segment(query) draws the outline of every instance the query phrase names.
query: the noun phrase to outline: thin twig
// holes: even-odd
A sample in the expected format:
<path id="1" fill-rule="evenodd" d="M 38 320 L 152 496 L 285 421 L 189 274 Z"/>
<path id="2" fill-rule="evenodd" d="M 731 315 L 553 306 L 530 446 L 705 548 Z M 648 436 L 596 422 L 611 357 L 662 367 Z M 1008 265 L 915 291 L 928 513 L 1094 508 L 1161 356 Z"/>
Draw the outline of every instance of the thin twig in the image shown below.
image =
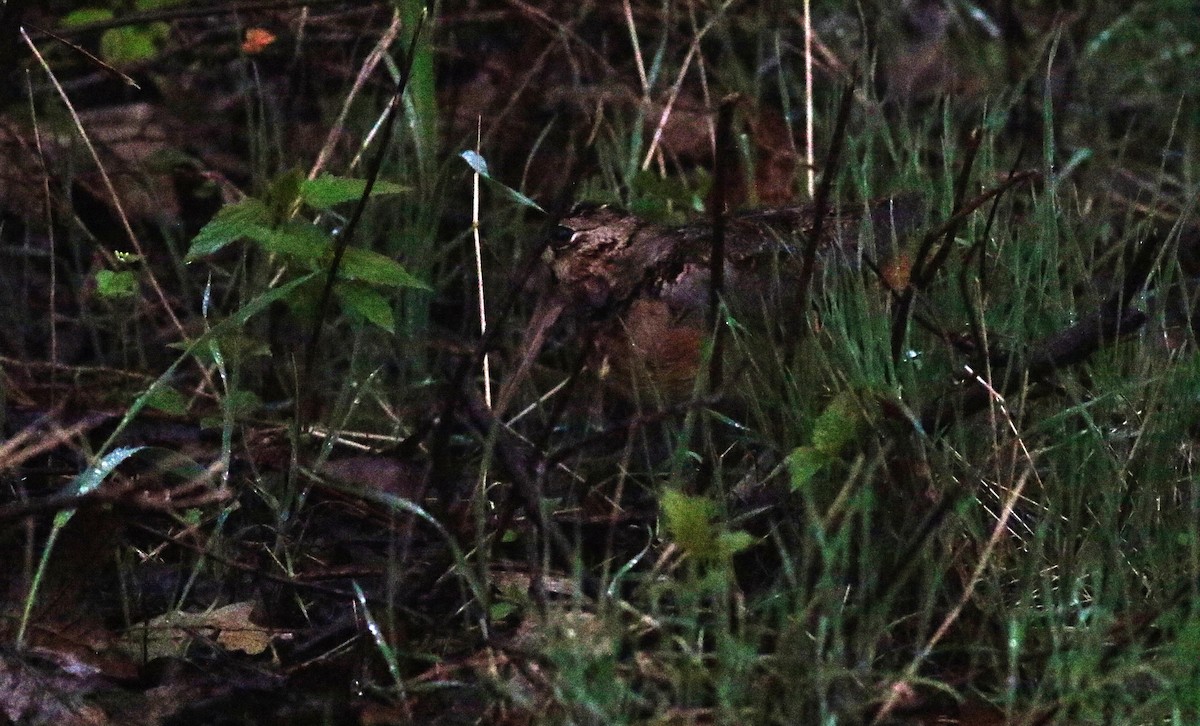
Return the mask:
<path id="1" fill-rule="evenodd" d="M 828 202 L 840 155 L 845 139 L 849 114 L 854 95 L 857 74 L 855 73 L 842 96 L 835 122 L 833 136 L 826 158 L 820 182 L 814 196 L 812 225 L 806 240 L 797 285 L 799 303 L 796 309 L 803 314 L 807 310 L 811 289 L 811 284 L 815 271 L 818 249 L 820 245 L 824 223 L 828 210 Z"/>
<path id="2" fill-rule="evenodd" d="M 922 264 L 919 272 L 915 267 L 910 280 L 920 290 L 927 288 L 938 271 L 945 262 L 952 249 L 957 229 L 948 229 L 942 239 L 942 245 L 927 258 L 921 260 Z M 982 138 L 982 134 L 979 128 L 974 128 L 969 136 L 966 146 L 966 157 L 955 183 L 953 201 L 955 211 L 964 204 L 973 166 Z M 993 209 L 998 201 L 996 197 L 993 201 Z"/>
<path id="3" fill-rule="evenodd" d="M 624 16 L 629 33 L 631 45 L 633 49 L 636 68 L 638 72 L 644 100 L 649 100 L 649 83 L 646 68 L 637 34 L 636 24 L 633 15 L 630 0 L 623 0 L 623 6 Z"/>
<path id="4" fill-rule="evenodd" d="M 128 240 L 141 261 L 148 282 L 169 320 L 181 338 L 185 340 L 189 338 L 188 333 L 174 311 L 163 288 L 149 263 L 149 258 L 132 227 L 119 195 L 71 100 L 44 58 L 23 28 L 20 35 L 47 75 L 67 109 L 77 130 L 90 155 L 95 163 L 115 213 Z M 215 390 L 214 384 L 208 371 L 203 365 L 198 365 L 206 385 Z"/>
<path id="5" fill-rule="evenodd" d="M 957 621 L 963 610 L 972 597 L 1003 536 L 1008 530 L 1008 524 L 1028 482 L 1032 479 L 1041 483 L 1035 462 L 1007 408 L 1004 398 L 989 382 L 980 377 L 968 367 L 967 371 L 1003 415 L 1028 465 L 1009 492 L 1009 496 L 961 596 L 934 633 L 909 664 L 900 680 L 893 684 L 886 700 L 872 720 L 872 725 L 883 723 L 899 703 L 905 686 L 916 677 L 918 670 Z"/>
<path id="6" fill-rule="evenodd" d="M 721 386 L 723 374 L 723 326 L 720 319 L 721 298 L 724 291 L 725 243 L 728 209 L 728 191 L 734 148 L 732 127 L 733 115 L 740 97 L 735 92 L 722 99 L 719 106 L 714 157 L 714 181 L 712 210 L 712 232 L 710 260 L 710 287 L 708 317 L 708 329 L 712 337 L 711 356 L 709 364 L 708 393 L 715 396 Z"/>
<path id="7" fill-rule="evenodd" d="M 401 15 L 397 12 L 393 14 L 392 21 L 376 43 L 359 70 L 352 85 L 343 102 L 338 116 L 334 121 L 323 145 L 318 153 L 316 161 L 310 170 L 307 179 L 314 180 L 326 166 L 344 131 L 346 121 L 353 103 L 378 65 L 383 59 L 398 36 L 402 23 Z M 363 142 L 364 147 L 370 143 L 372 137 L 369 135 Z M 356 167 L 359 156 L 351 164 L 351 168 Z"/>
<path id="8" fill-rule="evenodd" d="M 682 87 L 683 81 L 694 57 L 700 51 L 700 43 L 703 38 L 723 16 L 725 10 L 732 4 L 734 0 L 726 0 L 709 21 L 696 32 L 690 44 L 679 71 L 669 93 L 668 98 L 654 131 L 650 145 L 640 167 L 644 171 L 648 169 L 657 152 L 666 125 L 669 119 Z"/>
<path id="9" fill-rule="evenodd" d="M 100 413 L 90 413 L 65 429 L 61 428 L 55 420 L 62 410 L 62 405 L 41 418 L 50 424 L 44 428 L 38 422 L 26 427 L 0 444 L 0 471 L 12 471 L 28 460 L 34 458 L 71 441 L 116 416 L 112 414 Z"/>
<path id="10" fill-rule="evenodd" d="M 54 32 L 39 27 L 31 23 L 24 23 L 30 30 L 48 37 L 69 48 L 73 51 L 81 55 L 100 68 L 106 73 L 137 90 L 142 90 L 140 85 L 131 77 L 105 61 L 85 48 L 69 40 Z"/>
<path id="11" fill-rule="evenodd" d="M 893 363 L 899 362 L 907 337 L 909 321 L 917 291 L 925 289 L 932 280 L 937 270 L 947 259 L 957 232 L 965 218 L 957 216 L 964 204 L 965 196 L 971 173 L 982 136 L 977 127 L 968 138 L 965 160 L 955 181 L 953 192 L 953 218 L 963 220 L 953 225 L 943 225 L 939 230 L 945 229 L 941 235 L 942 246 L 934 253 L 934 245 L 938 238 L 931 234 L 924 237 L 913 260 L 912 268 L 894 311 L 891 332 L 891 352 Z"/>
<path id="12" fill-rule="evenodd" d="M 982 320 L 981 310 L 986 307 L 987 291 L 989 291 L 986 246 L 999 211 L 999 197 L 996 197 L 989 211 L 988 218 L 978 239 L 967 251 L 959 275 L 959 287 L 967 317 L 967 321 L 972 343 L 977 351 L 983 351 L 986 355 L 987 347 Z M 981 293 L 978 306 L 973 304 L 968 286 L 968 277 L 974 255 L 978 255 L 978 263 L 976 284 Z M 1021 167 L 1027 146 L 1022 142 L 1008 174 L 1009 178 L 1013 177 Z"/>
<path id="13" fill-rule="evenodd" d="M 536 524 L 541 534 L 547 541 L 550 553 L 556 556 L 561 567 L 570 570 L 576 567 L 577 552 L 562 529 L 547 512 L 545 507 L 547 500 L 544 495 L 542 482 L 548 469 L 548 462 L 512 433 L 487 410 L 475 396 L 468 396 L 466 413 L 470 422 L 482 436 L 488 436 L 494 429 L 497 434 L 494 444 L 499 462 L 514 483 L 514 491 L 527 513 Z M 579 574 L 583 591 L 587 596 L 597 598 L 603 595 L 603 590 L 594 576 L 581 570 Z"/>
<path id="14" fill-rule="evenodd" d="M 805 136 L 806 158 L 806 187 L 809 198 L 812 199 L 815 193 L 815 163 L 813 81 L 813 32 L 810 9 L 810 0 L 803 0 L 803 16 L 805 87 Z"/>
<path id="15" fill-rule="evenodd" d="M 984 363 L 994 369 L 1007 369 L 1001 378 L 992 380 L 994 389 L 1006 395 L 1026 381 L 1042 379 L 1056 371 L 1085 361 L 1105 345 L 1140 329 L 1148 319 L 1146 314 L 1139 310 L 1119 307 L 1119 294 L 1096 312 L 1077 323 L 1038 341 L 1029 348 L 1034 352 L 1023 366 L 1013 366 L 1009 355 L 990 355 Z M 951 422 L 964 419 L 985 407 L 990 399 L 975 386 L 956 394 L 941 395 L 921 414 L 920 423 L 926 433 L 933 435 Z"/>

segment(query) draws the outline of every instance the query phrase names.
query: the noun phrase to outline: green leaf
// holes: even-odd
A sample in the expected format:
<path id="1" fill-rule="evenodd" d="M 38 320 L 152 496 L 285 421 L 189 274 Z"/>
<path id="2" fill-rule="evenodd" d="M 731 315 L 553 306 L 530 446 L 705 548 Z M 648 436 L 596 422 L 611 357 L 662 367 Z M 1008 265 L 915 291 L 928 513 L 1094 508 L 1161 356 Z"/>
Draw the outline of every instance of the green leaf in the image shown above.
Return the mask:
<path id="1" fill-rule="evenodd" d="M 803 446 L 795 449 L 787 457 L 786 462 L 790 475 L 791 488 L 796 491 L 806 487 L 817 473 L 835 459 L 834 455 L 811 446 Z"/>
<path id="2" fill-rule="evenodd" d="M 727 531 L 720 534 L 718 538 L 718 548 L 721 559 L 727 559 L 737 553 L 749 548 L 755 543 L 756 539 L 754 536 L 744 531 Z"/>
<path id="3" fill-rule="evenodd" d="M 286 220 L 291 213 L 293 205 L 299 198 L 302 185 L 305 179 L 303 172 L 296 167 L 280 174 L 271 180 L 263 197 L 264 202 L 271 211 L 273 221 L 277 223 Z"/>
<path id="4" fill-rule="evenodd" d="M 306 205 L 319 210 L 326 210 L 336 205 L 361 198 L 366 187 L 366 180 L 340 177 L 324 174 L 316 179 L 303 181 L 300 186 L 300 197 Z M 371 197 L 388 194 L 396 194 L 407 191 L 407 187 L 378 179 L 372 188 Z"/>
<path id="5" fill-rule="evenodd" d="M 434 41 L 435 34 L 428 25 L 419 37 L 411 39 L 417 43 L 410 51 L 413 55 L 413 61 L 404 96 L 405 110 L 404 117 L 412 134 L 418 167 L 424 177 L 431 174 L 434 164 L 438 163 L 436 152 L 440 146 L 439 121 L 439 110 L 444 107 L 439 103 Z M 390 3 L 399 12 L 403 28 L 415 28 L 422 17 L 426 15 L 432 5 L 424 0 L 401 0 Z M 398 68 L 392 66 L 393 80 L 398 78 Z"/>
<path id="6" fill-rule="evenodd" d="M 136 296 L 138 286 L 136 276 L 133 271 L 114 271 L 105 269 L 97 271 L 95 277 L 97 293 L 104 298 L 127 298 Z"/>
<path id="7" fill-rule="evenodd" d="M 325 267 L 332 255 L 333 246 L 328 233 L 319 227 L 308 222 L 296 220 L 284 224 L 274 229 L 259 229 L 256 234 L 247 235 L 268 251 L 287 256 L 313 269 L 319 269 Z"/>
<path id="8" fill-rule="evenodd" d="M 831 456 L 839 454 L 844 448 L 859 437 L 863 422 L 861 406 L 852 392 L 841 392 L 828 404 L 815 423 L 812 438 L 812 447 Z"/>
<path id="9" fill-rule="evenodd" d="M 251 415 L 262 409 L 262 402 L 260 397 L 252 391 L 241 389 L 236 389 L 229 392 L 225 400 L 225 404 L 231 411 L 235 418 L 243 418 Z"/>
<path id="10" fill-rule="evenodd" d="M 106 478 L 122 463 L 132 456 L 149 448 L 144 446 L 124 447 L 116 449 L 101 457 L 85 470 L 79 474 L 69 488 L 69 493 L 78 496 L 85 496 L 98 489 Z M 65 514 L 67 520 L 75 510 L 66 510 L 56 515 L 56 520 Z"/>
<path id="11" fill-rule="evenodd" d="M 544 214 L 545 210 L 530 198 L 516 190 L 502 183 L 490 176 L 486 160 L 479 154 L 472 150 L 465 150 L 459 154 L 477 174 L 518 204 L 532 208 Z"/>
<path id="12" fill-rule="evenodd" d="M 26 633 L 33 614 L 33 607 L 37 600 L 37 595 L 44 578 L 50 559 L 50 555 L 61 532 L 78 510 L 73 507 L 59 510 L 53 519 L 51 529 L 42 548 L 42 554 L 25 599 L 25 605 L 16 636 L 18 647 L 24 643 Z M 122 447 L 114 450 L 99 458 L 84 471 L 79 474 L 68 488 L 67 494 L 82 496 L 89 494 L 99 488 L 107 476 L 118 466 L 130 457 L 145 449 L 145 447 Z"/>
<path id="13" fill-rule="evenodd" d="M 337 295 L 341 301 L 344 308 L 353 314 L 393 334 L 395 330 L 394 317 L 390 301 L 378 292 L 363 284 L 341 283 L 335 289 Z"/>
<path id="14" fill-rule="evenodd" d="M 111 10 L 100 8 L 85 8 L 73 11 L 63 18 L 60 22 L 61 27 L 71 27 L 110 20 L 115 16 Z"/>
<path id="15" fill-rule="evenodd" d="M 343 257 L 340 274 L 347 278 L 389 287 L 411 287 L 429 291 L 431 287 L 407 271 L 402 265 L 391 258 L 371 250 L 352 247 L 347 249 Z"/>
<path id="16" fill-rule="evenodd" d="M 490 618 L 494 621 L 501 621 L 515 613 L 518 609 L 515 604 L 507 602 L 496 602 L 491 605 L 489 609 Z"/>
<path id="17" fill-rule="evenodd" d="M 153 23 L 141 25 L 133 25 L 107 30 L 102 34 L 100 44 L 100 54 L 103 59 L 115 66 L 129 65 L 153 59 L 157 57 L 169 36 L 169 26 L 164 23 Z"/>
<path id="18" fill-rule="evenodd" d="M 694 557 L 702 559 L 710 558 L 719 554 L 718 529 L 712 520 L 716 513 L 716 504 L 706 497 L 687 495 L 677 490 L 669 489 L 663 493 L 660 502 L 667 529 L 675 543 L 685 552 Z"/>
<path id="19" fill-rule="evenodd" d="M 147 406 L 172 415 L 181 415 L 186 414 L 188 407 L 188 398 L 177 390 L 168 386 L 164 386 L 153 391 L 146 402 Z"/>
<path id="20" fill-rule="evenodd" d="M 265 204 L 255 198 L 249 198 L 240 202 L 223 207 L 200 231 L 191 243 L 185 261 L 190 262 L 207 255 L 213 254 L 227 245 L 242 238 L 262 236 L 271 225 L 270 213 Z"/>

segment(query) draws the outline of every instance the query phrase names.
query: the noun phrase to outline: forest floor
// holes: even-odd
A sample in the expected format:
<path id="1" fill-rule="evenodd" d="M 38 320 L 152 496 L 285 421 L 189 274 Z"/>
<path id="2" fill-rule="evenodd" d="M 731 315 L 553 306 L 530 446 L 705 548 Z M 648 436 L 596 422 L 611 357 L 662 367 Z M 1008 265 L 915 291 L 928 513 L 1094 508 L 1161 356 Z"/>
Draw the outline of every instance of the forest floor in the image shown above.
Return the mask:
<path id="1" fill-rule="evenodd" d="M 1197 344 L 1200 21 L 1191 3 L 879 2 L 770 3 L 747 0 L 379 2 L 6 2 L 0 16 L 0 500 L 0 724 L 756 723 L 809 724 L 1200 724 L 1200 472 L 1200 348 Z M 683 385 L 663 386 L 654 361 L 613 351 L 611 339 L 633 328 L 632 306 L 601 305 L 592 277 L 568 290 L 550 260 L 580 238 L 556 224 L 579 201 L 626 209 L 660 240 L 712 239 L 739 210 L 797 207 L 814 225 L 762 243 L 801 257 L 826 220 L 861 220 L 892 196 L 924 202 L 888 258 L 817 266 L 814 280 L 777 276 L 801 301 L 763 327 L 715 305 Z M 673 282 L 651 278 L 664 266 L 621 270 L 644 303 Z M 674 319 L 650 348 L 670 357 L 683 330 Z"/>

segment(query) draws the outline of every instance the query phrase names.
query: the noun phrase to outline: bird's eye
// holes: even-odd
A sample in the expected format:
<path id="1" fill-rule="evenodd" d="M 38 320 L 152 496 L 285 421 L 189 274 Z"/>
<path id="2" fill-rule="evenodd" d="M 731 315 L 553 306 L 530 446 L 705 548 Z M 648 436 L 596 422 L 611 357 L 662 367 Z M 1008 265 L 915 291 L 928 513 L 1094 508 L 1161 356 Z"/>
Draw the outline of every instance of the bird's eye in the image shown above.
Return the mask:
<path id="1" fill-rule="evenodd" d="M 572 228 L 560 225 L 554 229 L 550 236 L 550 246 L 556 252 L 561 252 L 570 245 L 576 233 Z"/>

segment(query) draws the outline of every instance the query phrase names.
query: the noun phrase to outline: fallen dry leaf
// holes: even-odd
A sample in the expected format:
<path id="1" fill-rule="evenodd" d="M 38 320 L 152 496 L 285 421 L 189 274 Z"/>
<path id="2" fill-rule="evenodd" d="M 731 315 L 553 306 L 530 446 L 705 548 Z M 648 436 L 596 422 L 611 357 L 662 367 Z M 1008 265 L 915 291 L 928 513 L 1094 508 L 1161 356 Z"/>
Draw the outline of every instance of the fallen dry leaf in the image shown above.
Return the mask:
<path id="1" fill-rule="evenodd" d="M 184 657 L 189 646 L 198 638 L 214 641 L 227 651 L 257 655 L 265 651 L 278 632 L 255 624 L 250 619 L 254 604 L 248 601 L 228 605 L 202 613 L 193 613 L 176 611 L 163 614 L 143 623 L 136 624 L 126 632 L 123 643 L 126 652 L 151 660 L 160 657 Z"/>

